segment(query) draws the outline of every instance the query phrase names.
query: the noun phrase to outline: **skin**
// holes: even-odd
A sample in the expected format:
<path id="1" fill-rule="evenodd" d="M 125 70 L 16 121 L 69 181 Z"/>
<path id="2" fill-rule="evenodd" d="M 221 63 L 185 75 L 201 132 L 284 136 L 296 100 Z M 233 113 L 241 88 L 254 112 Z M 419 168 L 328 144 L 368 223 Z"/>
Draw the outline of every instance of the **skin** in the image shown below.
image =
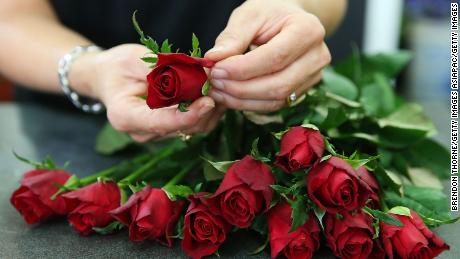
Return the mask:
<path id="1" fill-rule="evenodd" d="M 322 68 L 330 62 L 330 54 L 324 42 L 325 34 L 337 28 L 346 8 L 346 0 L 249 0 L 233 11 L 225 30 L 217 37 L 215 47 L 204 56 L 218 63 L 209 72 L 213 87 L 209 97 L 203 97 L 193 102 L 186 113 L 179 112 L 175 106 L 152 110 L 138 96 L 145 95 L 147 87 L 145 76 L 151 70 L 139 58 L 149 51 L 144 46 L 137 44 L 124 44 L 96 53 L 88 53 L 77 59 L 70 70 L 69 77 L 72 88 L 80 94 L 101 100 L 107 108 L 107 116 L 111 124 L 118 130 L 129 133 L 135 140 L 140 142 L 177 135 L 179 131 L 188 134 L 209 131 L 215 127 L 226 108 L 263 112 L 275 111 L 285 105 L 286 98 L 293 92 L 300 96 L 320 79 Z M 13 81 L 42 91 L 60 93 L 61 91 L 56 73 L 58 60 L 77 45 L 87 45 L 92 43 L 86 38 L 60 24 L 49 2 L 44 0 L 3 0 L 0 8 L 0 73 Z"/>

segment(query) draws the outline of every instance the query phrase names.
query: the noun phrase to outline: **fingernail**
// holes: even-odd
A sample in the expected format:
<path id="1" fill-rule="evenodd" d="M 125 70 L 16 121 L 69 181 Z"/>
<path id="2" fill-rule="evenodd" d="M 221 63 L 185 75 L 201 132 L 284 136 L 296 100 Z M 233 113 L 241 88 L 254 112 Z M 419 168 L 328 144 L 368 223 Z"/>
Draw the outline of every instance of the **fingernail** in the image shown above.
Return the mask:
<path id="1" fill-rule="evenodd" d="M 223 79 L 228 78 L 228 74 L 227 71 L 226 71 L 222 69 L 216 68 L 218 69 L 212 69 L 211 72 L 211 78 L 216 79 Z"/>
<path id="2" fill-rule="evenodd" d="M 209 112 L 214 108 L 214 105 L 207 104 L 200 108 L 200 109 L 197 116 L 202 117 Z"/>
<path id="3" fill-rule="evenodd" d="M 221 94 L 216 91 L 211 91 L 210 96 L 212 98 L 217 102 L 223 102 L 224 98 L 222 95 L 223 94 Z"/>
<path id="4" fill-rule="evenodd" d="M 207 53 L 211 53 L 218 52 L 224 50 L 224 47 L 222 46 L 216 46 L 207 51 Z"/>
<path id="5" fill-rule="evenodd" d="M 223 81 L 219 80 L 211 80 L 211 85 L 216 88 L 220 90 L 223 90 L 224 89 L 224 85 Z"/>

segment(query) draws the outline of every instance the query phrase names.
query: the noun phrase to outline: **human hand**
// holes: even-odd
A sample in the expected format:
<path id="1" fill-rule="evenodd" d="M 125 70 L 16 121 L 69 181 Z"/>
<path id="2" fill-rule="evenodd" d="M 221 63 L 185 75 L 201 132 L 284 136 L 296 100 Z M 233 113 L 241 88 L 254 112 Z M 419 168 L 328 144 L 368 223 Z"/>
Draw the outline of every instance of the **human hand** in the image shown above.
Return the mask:
<path id="1" fill-rule="evenodd" d="M 214 47 L 206 53 L 205 57 L 217 62 L 210 72 L 213 87 L 209 95 L 216 101 L 232 109 L 266 112 L 276 111 L 285 105 L 287 97 L 294 93 L 299 97 L 321 79 L 321 69 L 330 62 L 331 58 L 328 48 L 324 42 L 325 30 L 317 17 L 304 11 L 296 1 L 264 0 L 249 0 L 234 10 L 224 31 L 218 36 Z M 252 50 L 246 53 L 247 48 L 256 46 Z"/>
<path id="2" fill-rule="evenodd" d="M 150 51 L 140 44 L 125 44 L 97 53 L 89 53 L 77 59 L 72 68 L 69 75 L 72 85 L 88 90 L 86 94 L 101 100 L 106 107 L 108 119 L 114 128 L 120 131 L 129 133 L 135 141 L 144 142 L 149 140 L 173 136 L 177 136 L 179 132 L 186 134 L 190 134 L 209 131 L 216 126 L 224 111 L 224 107 L 217 107 L 211 97 L 202 97 L 194 101 L 188 108 L 188 112 L 181 112 L 177 109 L 177 105 L 164 108 L 151 110 L 141 96 L 147 95 L 147 88 L 146 75 L 152 70 L 140 58 Z"/>

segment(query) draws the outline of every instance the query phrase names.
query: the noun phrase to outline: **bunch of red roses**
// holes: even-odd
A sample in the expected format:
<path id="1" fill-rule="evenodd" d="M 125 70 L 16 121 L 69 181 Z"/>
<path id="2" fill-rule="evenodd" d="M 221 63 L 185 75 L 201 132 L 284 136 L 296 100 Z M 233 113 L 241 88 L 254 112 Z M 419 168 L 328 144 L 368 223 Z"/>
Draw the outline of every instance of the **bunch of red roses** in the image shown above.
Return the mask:
<path id="1" fill-rule="evenodd" d="M 389 215 L 403 224 L 396 226 L 384 221 L 378 222 L 381 234 L 376 239 L 375 217 L 371 211 L 380 208 L 379 197 L 380 187 L 373 175 L 363 165 L 356 170 L 344 159 L 334 156 L 323 156 L 325 141 L 318 130 L 300 126 L 289 129 L 282 137 L 279 151 L 273 164 L 287 174 L 301 174 L 298 179 L 304 178 L 303 184 L 298 184 L 305 192 L 291 193 L 280 191 L 274 168 L 254 157 L 249 155 L 235 162 L 229 167 L 215 192 L 197 192 L 188 196 L 189 207 L 183 211 L 186 199 L 171 199 L 166 188 L 154 188 L 146 186 L 131 195 L 127 201 L 122 200 L 124 189 L 114 181 L 99 181 L 51 198 L 72 175 L 61 170 L 38 169 L 25 174 L 18 189 L 12 195 L 11 202 L 23 216 L 27 223 L 33 224 L 54 216 L 66 215 L 71 225 L 82 235 L 88 235 L 96 230 L 118 223 L 129 228 L 129 237 L 132 241 L 155 240 L 164 245 L 171 246 L 178 220 L 184 211 L 182 248 L 192 259 L 214 254 L 223 243 L 232 228 L 249 228 L 257 217 L 266 217 L 272 259 L 283 253 L 288 258 L 311 258 L 320 245 L 320 236 L 323 232 L 329 247 L 339 258 L 416 258 L 432 258 L 449 248 L 443 241 L 427 228 L 418 215 L 412 211 L 407 214 L 390 210 Z M 293 211 L 298 201 L 303 203 L 302 207 L 306 217 L 293 229 Z M 366 210 L 362 209 L 366 205 L 374 209 Z"/>
<path id="2" fill-rule="evenodd" d="M 233 111 L 227 111 L 224 121 L 215 131 L 205 136 L 197 136 L 185 143 L 177 140 L 154 153 L 148 152 L 128 161 L 81 179 L 61 169 L 56 169 L 51 163 L 35 164 L 38 169 L 25 173 L 20 186 L 11 196 L 11 202 L 29 224 L 41 222 L 53 217 L 65 216 L 77 232 L 83 235 L 95 233 L 108 234 L 127 227 L 131 241 L 154 240 L 163 245 L 171 247 L 174 239 L 180 239 L 185 253 L 193 259 L 215 254 L 233 230 L 250 229 L 257 231 L 266 243 L 256 251 L 263 251 L 266 244 L 270 243 L 271 257 L 310 258 L 319 247 L 323 236 L 329 248 L 338 258 L 432 258 L 449 249 L 448 245 L 428 228 L 456 222 L 459 218 L 451 219 L 443 204 L 445 198 L 440 190 L 418 185 L 411 178 L 411 167 L 417 166 L 439 172 L 432 182 L 444 177 L 445 157 L 443 148 L 428 139 L 432 126 L 416 105 L 404 103 L 395 97 L 389 81 L 403 66 L 407 57 L 400 55 L 394 56 L 353 57 L 337 68 L 341 73 L 326 68 L 323 80 L 317 88 L 309 91 L 302 101 L 273 115 L 239 114 Z M 171 53 L 171 46 L 167 40 L 160 46 L 151 38 L 144 35 L 133 15 L 133 21 L 141 40 L 152 52 L 142 60 L 153 64 L 153 70 L 147 75 L 148 89 L 146 104 L 153 109 L 179 104 L 179 109 L 186 113 L 186 104 L 209 92 L 205 67 L 212 67 L 212 62 L 202 58 L 197 38 L 193 35 L 191 54 Z M 114 152 L 131 142 L 113 130 L 105 130 L 99 137 L 109 136 L 102 143 L 110 143 L 122 138 L 124 142 L 110 145 Z M 435 150 L 438 154 L 426 163 L 419 161 L 418 156 L 426 156 L 426 150 Z M 159 185 L 161 178 L 156 172 L 168 170 L 166 184 Z M 432 200 L 416 199 L 426 191 L 433 195 Z M 260 137 L 263 148 L 268 154 L 263 156 L 258 146 Z M 257 137 L 248 156 L 249 141 Z M 229 161 L 211 162 L 217 157 L 224 157 Z M 195 172 L 204 172 L 196 177 L 185 177 Z M 376 96 L 382 96 L 381 100 L 368 102 Z M 161 167 L 162 163 L 173 167 L 166 170 Z"/>

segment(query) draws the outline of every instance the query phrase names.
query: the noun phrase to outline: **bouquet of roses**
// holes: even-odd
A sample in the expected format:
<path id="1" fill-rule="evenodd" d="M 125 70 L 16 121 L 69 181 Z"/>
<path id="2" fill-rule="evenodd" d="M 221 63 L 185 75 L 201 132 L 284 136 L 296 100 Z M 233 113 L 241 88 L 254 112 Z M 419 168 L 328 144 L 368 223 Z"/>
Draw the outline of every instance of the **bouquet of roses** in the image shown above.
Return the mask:
<path id="1" fill-rule="evenodd" d="M 450 247 L 429 228 L 456 222 L 458 218 L 451 217 L 440 180 L 449 177 L 449 155 L 443 147 L 430 139 L 436 130 L 417 104 L 409 103 L 394 94 L 392 80 L 411 58 L 408 52 L 362 56 L 355 52 L 351 57 L 325 70 L 322 81 L 296 102 L 276 113 L 262 115 L 248 112 L 227 111 L 223 120 L 213 132 L 194 136 L 188 140 L 173 139 L 156 144 L 135 144 L 127 135 L 117 132 L 108 123 L 97 138 L 96 150 L 104 154 L 112 154 L 134 144 L 139 152 L 117 165 L 81 179 L 56 166 L 48 159 L 41 163 L 32 162 L 18 156 L 37 168 L 25 174 L 18 189 L 12 195 L 11 202 L 30 225 L 52 217 L 65 216 L 76 231 L 85 236 L 93 233 L 108 234 L 127 227 L 131 241 L 155 240 L 162 245 L 171 247 L 175 238 L 181 240 L 182 249 L 189 257 L 198 258 L 215 254 L 231 233 L 240 229 L 251 229 L 260 235 L 261 245 L 253 253 L 261 252 L 269 245 L 272 259 L 283 255 L 289 258 L 311 258 L 320 245 L 327 245 L 338 258 L 433 258 Z M 142 32 L 133 16 L 133 21 L 142 41 L 152 52 L 142 60 L 152 64 L 152 71 L 147 76 L 148 86 L 147 105 L 153 109 L 177 104 L 181 112 L 187 112 L 187 103 L 207 94 L 210 88 L 204 67 L 212 67 L 212 62 L 202 58 L 197 37 L 193 35 L 191 54 L 171 53 L 171 46 L 167 40 L 160 45 Z M 326 244 L 321 244 L 323 235 Z"/>

